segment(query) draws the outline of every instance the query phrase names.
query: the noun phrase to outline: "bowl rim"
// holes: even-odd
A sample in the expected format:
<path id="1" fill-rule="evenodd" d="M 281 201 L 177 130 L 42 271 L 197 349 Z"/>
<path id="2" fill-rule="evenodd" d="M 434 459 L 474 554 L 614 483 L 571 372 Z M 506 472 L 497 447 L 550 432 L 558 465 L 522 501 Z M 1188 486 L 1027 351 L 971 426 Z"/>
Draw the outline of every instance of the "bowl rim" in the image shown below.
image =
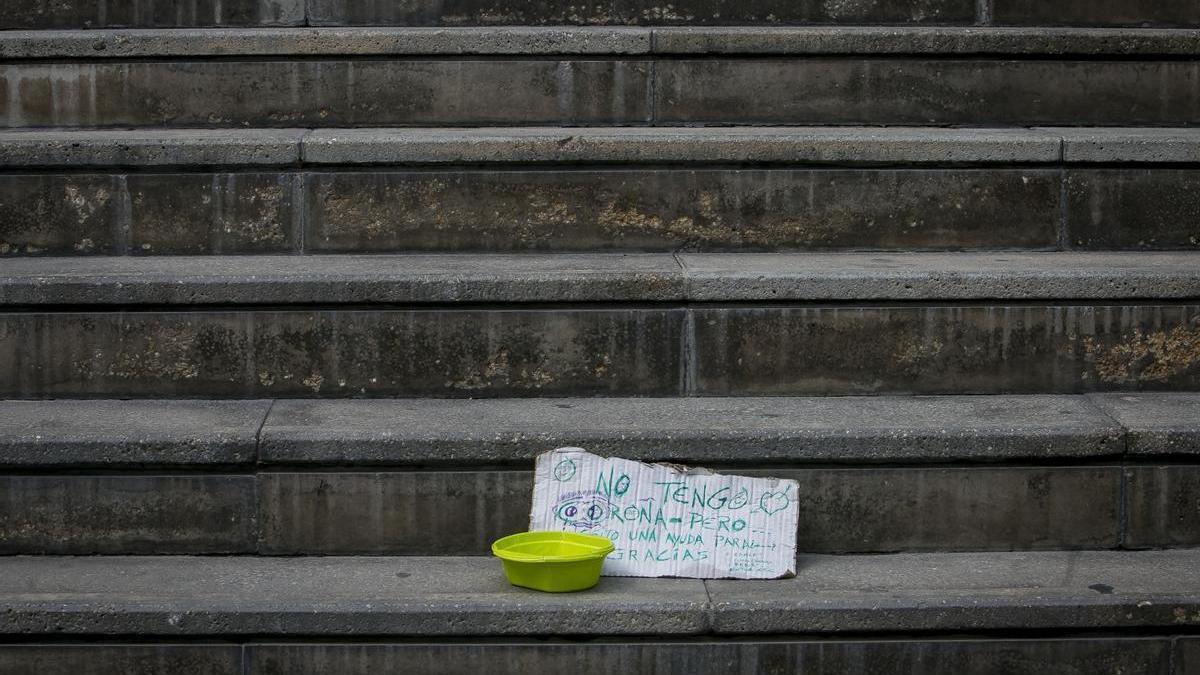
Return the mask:
<path id="1" fill-rule="evenodd" d="M 588 561 L 602 559 L 614 551 L 616 547 L 611 540 L 595 535 L 557 531 L 528 531 L 505 536 L 492 543 L 492 554 L 504 561 L 528 563 L 564 563 Z M 593 551 L 570 555 L 559 555 L 551 556 L 526 554 L 504 548 L 505 546 L 521 540 L 534 538 L 545 540 L 564 540 L 583 545 L 590 545 L 594 547 Z"/>

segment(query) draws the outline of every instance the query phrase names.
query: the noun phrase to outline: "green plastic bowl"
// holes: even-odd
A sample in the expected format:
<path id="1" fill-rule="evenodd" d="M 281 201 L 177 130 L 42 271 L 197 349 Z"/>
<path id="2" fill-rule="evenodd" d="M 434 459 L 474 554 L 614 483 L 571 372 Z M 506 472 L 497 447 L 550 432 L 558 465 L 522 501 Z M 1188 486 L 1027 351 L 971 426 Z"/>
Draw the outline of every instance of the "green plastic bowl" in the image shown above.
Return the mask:
<path id="1" fill-rule="evenodd" d="M 608 538 L 566 532 L 536 531 L 510 535 L 495 541 L 492 546 L 492 553 L 501 560 L 506 577 L 512 585 L 548 592 L 567 592 L 585 590 L 598 584 L 604 558 L 614 550 L 614 545 Z"/>

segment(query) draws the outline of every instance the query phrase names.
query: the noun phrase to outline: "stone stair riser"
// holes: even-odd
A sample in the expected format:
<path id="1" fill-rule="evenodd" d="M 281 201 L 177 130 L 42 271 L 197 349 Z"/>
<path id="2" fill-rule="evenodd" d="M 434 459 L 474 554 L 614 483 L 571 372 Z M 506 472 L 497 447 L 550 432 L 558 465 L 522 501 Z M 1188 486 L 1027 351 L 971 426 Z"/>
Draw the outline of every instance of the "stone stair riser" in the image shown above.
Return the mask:
<path id="1" fill-rule="evenodd" d="M 1200 62 L 1181 60 L 1128 60 L 952 59 L 931 55 L 926 58 L 820 57 L 672 59 L 564 58 L 322 60 L 73 62 L 68 63 L 10 62 L 0 67 L 0 90 L 13 91 L 0 109 L 0 127 L 114 127 L 118 126 L 223 127 L 459 126 L 464 125 L 829 124 L 1151 126 L 1195 124 L 1200 118 L 1200 104 L 1192 86 L 1200 76 Z"/>
<path id="2" fill-rule="evenodd" d="M 976 8 L 971 0 L 889 0 L 863 4 L 823 2 L 819 0 L 690 0 L 683 2 L 661 2 L 657 0 L 608 0 L 599 3 L 583 4 L 552 0 L 531 3 L 518 0 L 451 0 L 439 3 L 362 3 L 351 0 L 312 0 L 309 4 L 309 20 L 312 25 L 573 25 L 728 25 L 732 24 L 779 25 L 802 23 L 882 23 L 973 24 L 976 18 Z"/>
<path id="3" fill-rule="evenodd" d="M 1200 309 L 1194 305 L 1081 305 L 1043 306 L 1002 305 L 861 307 L 829 306 L 567 309 L 375 309 L 7 313 L 0 316 L 0 395 L 11 398 L 91 397 L 96 398 L 442 397 L 680 395 L 827 395 L 905 393 L 1070 393 L 1097 391 L 1196 389 L 1200 375 Z"/>
<path id="4" fill-rule="evenodd" d="M 269 396 L 348 397 L 422 392 L 453 397 L 568 394 L 573 395 L 669 395 L 678 393 L 682 376 L 683 311 L 667 309 L 531 310 L 512 309 L 467 311 L 393 310 L 334 311 L 192 312 L 105 314 L 8 314 L 0 317 L 0 354 L 4 355 L 2 394 L 9 397 L 87 395 L 105 397 L 116 390 L 139 397 Z M 30 353 L 30 346 L 43 341 L 49 351 Z"/>
<path id="5" fill-rule="evenodd" d="M 0 671 L 11 673 L 38 673 L 44 675 L 78 675 L 81 671 L 93 675 L 154 675 L 170 673 L 186 673 L 198 675 L 243 675 L 243 648 L 239 645 L 189 645 L 176 643 L 155 645 L 89 644 L 50 645 L 44 644 L 11 645 L 0 647 Z"/>
<path id="6" fill-rule="evenodd" d="M 105 255 L 120 254 L 281 253 L 298 251 L 301 233 L 300 177 L 286 173 L 192 173 L 188 174 L 148 174 L 0 175 L 0 210 L 9 215 L 0 227 L 0 255 Z"/>
<path id="7" fill-rule="evenodd" d="M 21 92 L 0 108 L 0 127 L 140 126 L 193 127 L 265 127 L 395 125 L 581 124 L 647 124 L 650 120 L 650 62 L 622 60 L 534 60 L 519 58 L 498 60 L 218 61 L 108 63 L 13 64 L 0 66 L 0 89 Z"/>
<path id="8" fill-rule="evenodd" d="M 799 552 L 850 553 L 910 550 L 1012 550 L 1113 547 L 1117 546 L 1121 472 L 1116 467 L 1062 468 L 894 469 L 805 469 L 741 470 L 737 473 L 796 479 L 800 484 Z M 265 473 L 260 478 L 261 552 L 272 554 L 322 553 L 470 554 L 485 550 L 494 538 L 527 528 L 532 478 L 527 472 L 491 473 Z M 619 547 L 659 549 L 649 543 L 618 542 Z M 707 537 L 735 536 L 714 530 L 700 533 Z M 1144 535 L 1152 539 L 1159 533 L 1148 530 Z"/>
<path id="9" fill-rule="evenodd" d="M 1197 498 L 1200 493 L 1200 466 L 1192 465 L 1148 467 L 1129 468 L 1126 473 L 1129 528 L 1124 543 L 1131 548 L 1154 548 L 1180 545 L 1189 546 L 1200 546 L 1200 510 L 1197 506 Z"/>
<path id="10" fill-rule="evenodd" d="M 1055 641 L 957 641 L 911 640 L 889 642 L 859 641 L 659 644 L 442 646 L 356 645 L 254 645 L 247 650 L 248 672 L 256 675 L 334 672 L 353 674 L 402 670 L 414 674 L 494 672 L 521 673 L 546 669 L 590 675 L 603 675 L 636 666 L 658 672 L 685 672 L 699 675 L 762 672 L 823 672 L 868 675 L 985 675 L 1017 669 L 1030 675 L 1055 673 L 1075 668 L 1094 673 L 1165 674 L 1172 650 L 1171 641 L 1160 639 L 1131 640 L 1079 639 Z M 1177 649 L 1200 653 L 1193 640 L 1186 640 Z"/>
<path id="11" fill-rule="evenodd" d="M 256 518 L 255 478 L 248 476 L 209 475 L 117 476 L 16 475 L 0 476 L 0 503 L 7 505 L 0 512 L 0 555 L 58 552 L 76 554 L 206 554 L 251 552 L 257 529 Z"/>
<path id="12" fill-rule="evenodd" d="M 1124 169 L 1053 168 L 863 169 L 702 169 L 440 170 L 434 171 L 16 174 L 0 175 L 0 255 L 131 255 L 567 250 L 894 250 L 961 249 L 1200 250 L 1200 171 L 1168 168 Z"/>
<path id="13" fill-rule="evenodd" d="M 1103 25 L 1144 26 L 1200 26 L 1200 6 L 1190 0 L 1062 0 L 1052 3 L 1046 3 L 1039 0 L 992 0 L 992 18 L 995 24 L 1028 25 Z"/>
<path id="14" fill-rule="evenodd" d="M 1200 118 L 1200 100 L 1194 96 L 1194 83 L 1200 75 L 1200 64 L 1193 62 L 956 60 L 936 59 L 787 58 L 747 59 L 666 60 L 656 64 L 654 121 L 665 124 L 927 124 L 1120 126 L 1187 124 Z"/>
<path id="15" fill-rule="evenodd" d="M 845 170 L 616 170 L 346 172 L 342 173 L 50 174 L 0 176 L 0 208 L 10 215 L 0 227 L 0 254 L 18 255 L 290 253 L 487 250 L 721 249 L 954 248 L 1054 248 L 1058 239 L 1060 174 L 1053 169 Z M 1130 235 L 1151 236 L 1160 247 L 1189 247 L 1184 226 L 1172 219 L 1157 229 L 1127 226 Z M 1130 244 L 1111 234 L 1103 242 L 1112 248 Z M 1091 230 L 1075 237 L 1090 242 Z M 1081 216 L 1093 219 L 1090 207 Z"/>
<path id="16" fill-rule="evenodd" d="M 532 485 L 531 472 L 502 470 L 345 472 L 316 469 L 304 472 L 262 471 L 256 474 L 150 475 L 9 475 L 0 477 L 0 531 L 0 554 L 187 554 L 254 553 L 270 555 L 483 555 L 495 539 L 527 528 Z M 800 483 L 798 550 L 802 553 L 871 553 L 905 551 L 1090 549 L 1183 547 L 1200 545 L 1200 520 L 1187 500 L 1200 483 L 1200 467 L 1186 464 L 1132 464 L 1128 466 L 817 468 L 736 469 L 737 473 L 792 478 Z M 625 542 L 625 546 L 644 547 L 653 544 Z"/>
<path id="17" fill-rule="evenodd" d="M 302 675 L 334 672 L 349 675 L 395 672 L 417 675 L 469 674 L 481 672 L 515 674 L 549 670 L 587 675 L 605 675 L 635 666 L 658 672 L 682 672 L 704 675 L 750 672 L 853 672 L 862 675 L 991 675 L 1018 669 L 1030 675 L 1048 675 L 1073 669 L 1095 674 L 1154 675 L 1168 674 L 1173 650 L 1179 660 L 1200 653 L 1200 640 L 1163 637 L 1135 638 L 1088 638 L 987 640 L 933 639 L 890 641 L 885 639 L 752 641 L 622 642 L 601 644 L 503 643 L 258 643 L 223 645 L 176 644 L 150 645 L 86 644 L 0 646 L 0 670 L 17 673 L 34 672 L 44 675 L 76 675 L 82 662 L 88 663 L 87 675 L 120 675 L 179 672 L 201 675 Z"/>
<path id="18" fill-rule="evenodd" d="M 515 0 L 449 0 L 437 3 L 367 2 L 344 0 L 133 0 L 117 3 L 100 0 L 76 0 L 50 4 L 40 0 L 12 0 L 0 22 L 0 29 L 247 26 L 362 25 L 458 26 L 463 25 L 684 25 L 725 24 L 780 25 L 804 23 L 847 24 L 931 24 L 1185 26 L 1200 25 L 1200 9 L 1187 0 L 1067 0 L 1050 4 L 1031 0 L 992 0 L 983 4 L 970 0 L 892 0 L 870 3 L 837 3 L 812 0 L 785 2 L 778 0 L 694 0 L 670 3 L 647 0 L 612 0 L 590 5 L 554 0 L 532 3 Z"/>
<path id="19" fill-rule="evenodd" d="M 47 2 L 43 0 L 8 0 L 0 20 L 0 29 L 57 29 L 119 27 L 142 28 L 156 27 L 259 26 L 297 26 L 305 23 L 305 0 L 70 0 L 63 2 Z"/>
<path id="20" fill-rule="evenodd" d="M 1200 375 L 1200 356 L 1194 349 L 1200 339 L 1200 307 L 1192 305 L 1164 306 L 1009 306 L 857 308 L 698 308 L 693 311 L 696 394 L 734 395 L 919 393 L 1059 392 L 1173 388 L 1195 389 Z"/>

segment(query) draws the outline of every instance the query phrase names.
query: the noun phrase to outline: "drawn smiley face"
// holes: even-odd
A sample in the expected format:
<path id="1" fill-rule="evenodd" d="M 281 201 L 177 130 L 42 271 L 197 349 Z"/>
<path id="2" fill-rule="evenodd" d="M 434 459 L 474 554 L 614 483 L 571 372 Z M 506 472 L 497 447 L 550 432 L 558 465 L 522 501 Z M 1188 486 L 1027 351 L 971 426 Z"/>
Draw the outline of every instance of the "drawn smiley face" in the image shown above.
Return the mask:
<path id="1" fill-rule="evenodd" d="M 577 469 L 575 462 L 570 459 L 564 459 L 557 464 L 553 471 L 553 475 L 556 480 L 560 482 L 565 482 L 570 480 L 575 476 Z"/>

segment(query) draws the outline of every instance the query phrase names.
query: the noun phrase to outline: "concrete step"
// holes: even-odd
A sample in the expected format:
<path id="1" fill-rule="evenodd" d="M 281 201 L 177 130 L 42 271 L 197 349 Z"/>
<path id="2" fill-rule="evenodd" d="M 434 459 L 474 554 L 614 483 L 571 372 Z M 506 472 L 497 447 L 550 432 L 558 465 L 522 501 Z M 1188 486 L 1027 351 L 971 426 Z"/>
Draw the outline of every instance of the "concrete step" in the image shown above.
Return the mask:
<path id="1" fill-rule="evenodd" d="M 1193 129 L 1048 128 L 1040 129 L 812 128 L 681 128 L 515 128 L 495 129 L 0 131 L 0 209 L 8 215 L 0 226 L 0 255 L 218 254 L 510 250 L 597 250 L 1080 249 L 1200 249 L 1200 203 L 1188 196 L 1200 190 L 1200 131 Z"/>
<path id="2" fill-rule="evenodd" d="M 557 447 L 580 446 L 595 452 L 637 460 L 700 463 L 746 467 L 756 464 L 896 464 L 1034 462 L 1121 458 L 1126 453 L 1145 459 L 1200 454 L 1200 423 L 1192 414 L 1200 395 L 1187 393 L 1107 394 L 1103 395 L 660 398 L 423 399 L 223 401 L 219 400 L 104 400 L 0 401 L 0 467 L 18 471 L 93 469 L 168 469 L 270 466 L 364 466 L 454 469 L 473 466 L 529 468 L 537 454 Z"/>
<path id="3" fill-rule="evenodd" d="M 83 397 L 113 398 L 420 397 L 754 395 L 822 395 L 900 393 L 1071 393 L 1135 389 L 1188 390 L 1197 388 L 1200 275 L 1195 253 L 855 254 L 743 254 L 325 256 L 12 259 L 0 277 L 0 396 L 30 398 Z"/>
<path id="4" fill-rule="evenodd" d="M 474 29 L 239 31 L 135 34 L 1 33 L 0 84 L 10 93 L 0 108 L 0 127 L 190 127 L 610 125 L 627 126 L 764 124 L 1186 126 L 1200 121 L 1200 104 L 1193 95 L 1200 35 L 1193 30 L 1050 29 L 956 28 L 924 29 L 577 29 L 490 29 L 485 39 Z"/>
<path id="5" fill-rule="evenodd" d="M 1020 252 L 942 253 L 835 253 L 431 254 L 298 256 L 21 258 L 9 260 L 0 272 L 0 307 L 151 305 L 273 305 L 529 303 L 678 302 L 1035 301 L 1191 300 L 1200 296 L 1200 252 Z"/>
<path id="6" fill-rule="evenodd" d="M 641 460 L 685 462 L 742 474 L 786 477 L 800 482 L 799 551 L 823 553 L 874 553 L 894 551 L 1096 549 L 1200 546 L 1200 516 L 1192 506 L 1200 484 L 1200 426 L 1196 393 L 1088 396 L 795 399 L 559 399 L 516 401 L 260 401 L 232 407 L 221 401 L 73 401 L 0 403 L 0 506 L 0 554 L 483 554 L 495 538 L 526 529 L 531 500 L 531 459 L 546 450 L 574 443 L 600 453 Z"/>
<path id="7" fill-rule="evenodd" d="M 1112 636 L 1187 634 L 1195 627 L 1200 607 L 1196 574 L 1200 551 L 943 554 L 848 557 L 804 556 L 795 579 L 776 581 L 605 578 L 587 594 L 544 594 L 508 586 L 494 558 L 335 558 L 176 557 L 0 558 L 0 629 L 7 639 L 83 636 L 150 636 L 180 641 L 217 638 L 253 642 L 274 638 L 302 638 L 306 641 L 402 638 L 424 639 L 567 637 L 747 638 L 755 636 L 827 638 L 846 631 L 875 640 L 916 633 L 936 635 L 967 633 L 986 639 L 989 631 L 1110 632 Z M 396 657 L 390 647 L 381 644 L 373 658 Z"/>
<path id="8" fill-rule="evenodd" d="M 1188 0 L 1108 0 L 1099 3 L 1082 0 L 1066 0 L 1051 5 L 1027 0 L 993 0 L 984 4 L 968 0 L 886 0 L 871 3 L 785 2 L 773 0 L 734 1 L 728 0 L 693 0 L 667 5 L 641 0 L 612 0 L 590 6 L 552 0 L 533 4 L 504 0 L 454 0 L 433 4 L 339 0 L 190 0 L 132 0 L 116 4 L 95 0 L 72 0 L 47 4 L 40 0 L 12 0 L 0 22 L 0 29 L 138 27 L 399 25 L 423 26 L 504 25 L 588 25 L 823 24 L 1031 24 L 1200 26 L 1200 12 Z"/>

